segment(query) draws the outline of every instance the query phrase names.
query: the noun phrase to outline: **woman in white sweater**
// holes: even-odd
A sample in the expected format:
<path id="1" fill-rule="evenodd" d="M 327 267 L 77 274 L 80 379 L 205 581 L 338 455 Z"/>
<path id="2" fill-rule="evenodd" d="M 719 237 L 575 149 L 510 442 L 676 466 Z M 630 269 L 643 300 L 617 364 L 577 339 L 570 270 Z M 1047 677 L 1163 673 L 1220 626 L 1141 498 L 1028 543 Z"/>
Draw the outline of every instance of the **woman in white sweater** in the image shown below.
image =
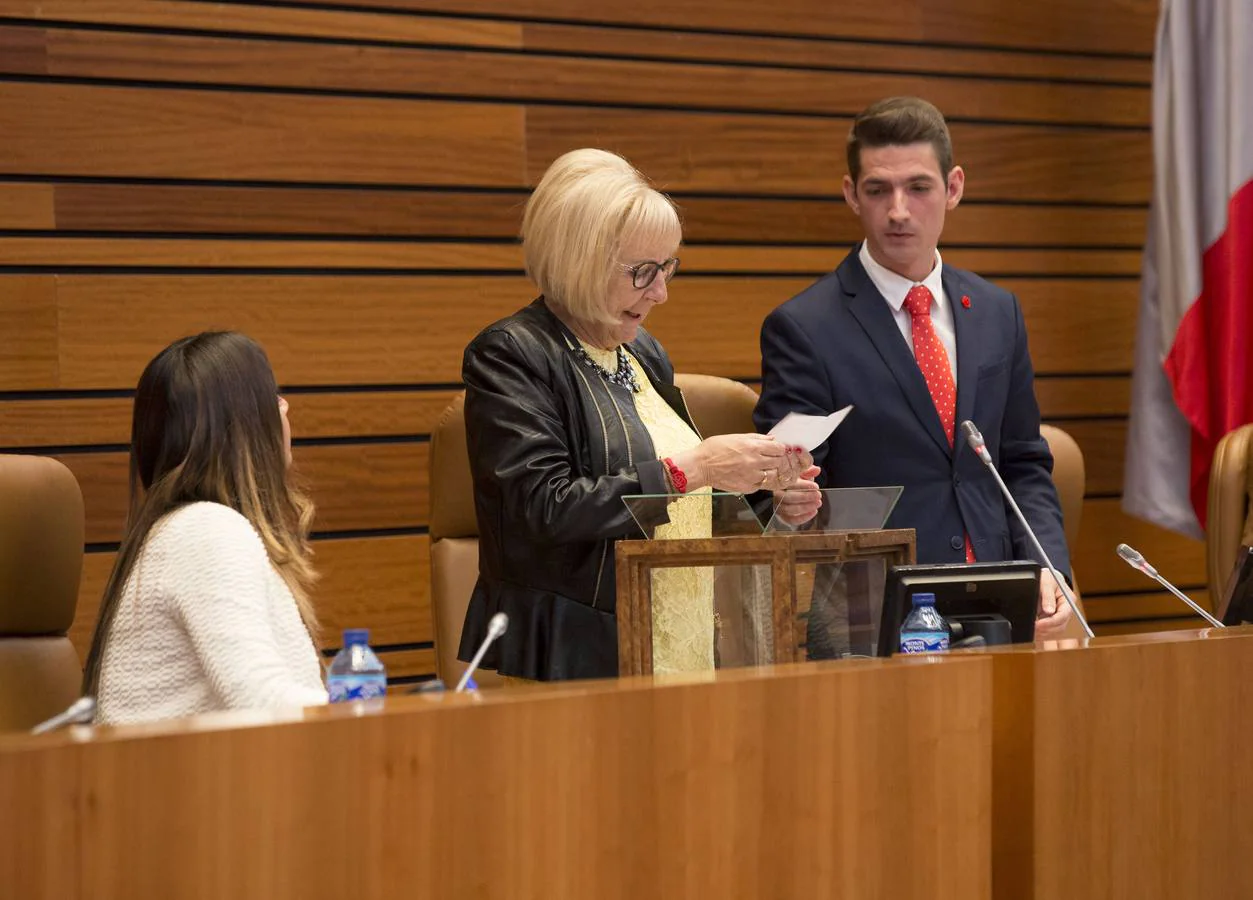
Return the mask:
<path id="1" fill-rule="evenodd" d="M 135 397 L 130 460 L 132 511 L 101 606 L 84 677 L 84 693 L 97 698 L 99 724 L 151 721 L 227 709 L 297 707 L 327 702 L 312 632 L 316 627 L 308 593 L 314 579 L 307 538 L 313 506 L 290 482 L 290 427 L 268 359 L 258 344 L 238 333 L 216 331 L 178 340 L 151 361 L 140 378 Z"/>

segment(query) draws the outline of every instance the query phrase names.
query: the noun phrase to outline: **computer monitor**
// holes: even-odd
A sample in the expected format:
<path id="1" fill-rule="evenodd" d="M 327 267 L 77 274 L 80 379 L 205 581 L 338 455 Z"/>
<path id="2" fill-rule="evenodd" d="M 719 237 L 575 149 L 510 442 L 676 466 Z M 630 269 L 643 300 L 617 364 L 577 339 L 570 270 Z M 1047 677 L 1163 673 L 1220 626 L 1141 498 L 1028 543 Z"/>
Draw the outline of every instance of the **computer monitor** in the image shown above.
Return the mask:
<path id="1" fill-rule="evenodd" d="M 1039 595 L 1040 565 L 1033 561 L 894 566 L 888 573 L 880 623 L 878 655 L 889 656 L 899 651 L 899 629 L 912 607 L 912 596 L 916 593 L 933 593 L 936 598 L 936 609 L 950 624 L 960 623 L 966 636 L 981 634 L 988 643 L 1026 643 L 1034 640 L 1034 627 Z"/>

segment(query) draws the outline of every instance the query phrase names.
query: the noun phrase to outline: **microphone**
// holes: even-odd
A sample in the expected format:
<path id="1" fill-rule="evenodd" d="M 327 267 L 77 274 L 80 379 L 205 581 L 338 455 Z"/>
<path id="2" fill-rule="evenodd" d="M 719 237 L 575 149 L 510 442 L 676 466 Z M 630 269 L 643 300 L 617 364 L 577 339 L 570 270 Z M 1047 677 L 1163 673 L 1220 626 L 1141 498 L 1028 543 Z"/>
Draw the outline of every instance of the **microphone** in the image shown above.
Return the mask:
<path id="1" fill-rule="evenodd" d="M 1210 614 L 1161 576 L 1153 566 L 1145 559 L 1143 555 L 1125 543 L 1121 543 L 1116 548 L 1118 555 L 1133 568 L 1141 572 L 1156 581 L 1215 627 L 1222 628 L 1228 627 Z"/>
<path id="2" fill-rule="evenodd" d="M 64 711 L 36 725 L 31 731 L 32 736 L 54 731 L 71 724 L 91 724 L 95 717 L 97 705 L 95 699 L 88 696 L 79 698 Z"/>
<path id="3" fill-rule="evenodd" d="M 971 420 L 962 421 L 961 429 L 969 446 L 991 473 L 1005 498 L 1029 537 L 1035 549 L 1054 578 L 1075 617 L 1082 626 L 1087 636 L 1092 639 L 1095 635 L 1086 619 L 1080 611 L 1069 586 L 1066 581 L 1056 569 L 1041 545 L 1035 532 L 1030 525 L 1000 475 L 987 449 L 983 436 Z"/>
<path id="4" fill-rule="evenodd" d="M 467 683 L 491 644 L 506 632 L 508 624 L 508 616 L 503 612 L 497 612 L 489 621 L 486 635 L 452 693 L 459 693 L 464 691 Z"/>

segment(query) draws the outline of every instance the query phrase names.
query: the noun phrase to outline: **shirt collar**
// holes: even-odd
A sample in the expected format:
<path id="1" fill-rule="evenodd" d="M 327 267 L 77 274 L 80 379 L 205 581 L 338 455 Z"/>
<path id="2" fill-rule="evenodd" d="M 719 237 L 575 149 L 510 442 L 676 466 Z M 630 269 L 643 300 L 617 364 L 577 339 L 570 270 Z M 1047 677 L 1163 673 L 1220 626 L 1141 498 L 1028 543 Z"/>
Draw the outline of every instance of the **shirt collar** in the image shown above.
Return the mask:
<path id="1" fill-rule="evenodd" d="M 930 290 L 937 304 L 943 306 L 942 269 L 943 265 L 939 250 L 935 250 L 935 266 L 922 282 L 914 282 L 886 268 L 873 259 L 869 251 L 867 242 L 863 240 L 859 253 L 859 259 L 874 284 L 894 312 L 899 313 L 910 290 L 917 284 L 922 284 Z"/>

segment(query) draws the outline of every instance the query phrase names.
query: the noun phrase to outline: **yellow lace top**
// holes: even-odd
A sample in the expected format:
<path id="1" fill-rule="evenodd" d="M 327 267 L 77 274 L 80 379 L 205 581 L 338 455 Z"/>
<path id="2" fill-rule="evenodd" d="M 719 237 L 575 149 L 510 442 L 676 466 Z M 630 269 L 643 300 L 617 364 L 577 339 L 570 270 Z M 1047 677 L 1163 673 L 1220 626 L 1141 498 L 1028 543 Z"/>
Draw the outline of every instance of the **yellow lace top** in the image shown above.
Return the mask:
<path id="1" fill-rule="evenodd" d="M 655 673 L 713 670 L 715 630 L 713 569 L 708 567 L 654 569 L 652 577 L 653 640 L 653 667 Z M 636 410 L 653 443 L 657 458 L 671 457 L 696 446 L 702 440 L 669 405 L 653 386 L 637 360 L 628 354 L 641 391 L 632 395 Z M 711 504 L 700 499 L 674 501 L 669 507 L 670 522 L 655 529 L 655 539 L 711 537 Z M 605 350 L 583 343 L 583 347 L 597 364 L 612 372 L 618 367 L 616 350 Z M 702 488 L 692 495 L 710 494 L 711 488 Z"/>

